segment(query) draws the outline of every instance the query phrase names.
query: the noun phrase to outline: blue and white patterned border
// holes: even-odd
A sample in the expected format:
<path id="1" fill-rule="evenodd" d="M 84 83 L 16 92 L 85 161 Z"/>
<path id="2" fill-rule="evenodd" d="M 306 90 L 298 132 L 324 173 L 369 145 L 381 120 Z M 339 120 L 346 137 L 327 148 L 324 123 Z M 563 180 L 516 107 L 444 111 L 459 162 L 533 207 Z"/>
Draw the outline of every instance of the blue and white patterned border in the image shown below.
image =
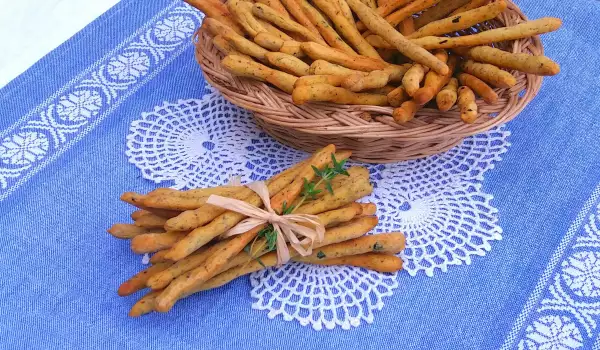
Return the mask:
<path id="1" fill-rule="evenodd" d="M 84 137 L 134 93 L 152 79 L 192 44 L 190 39 L 202 20 L 202 13 L 178 0 L 172 2 L 109 53 L 79 74 L 41 104 L 6 129 L 0 132 L 0 201 L 6 199 L 11 193 L 52 162 Z"/>
<path id="2" fill-rule="evenodd" d="M 561 241 L 511 330 L 505 340 L 501 350 L 515 349 L 600 349 L 600 338 L 598 334 L 600 318 L 600 183 L 594 190 L 589 198 Z"/>

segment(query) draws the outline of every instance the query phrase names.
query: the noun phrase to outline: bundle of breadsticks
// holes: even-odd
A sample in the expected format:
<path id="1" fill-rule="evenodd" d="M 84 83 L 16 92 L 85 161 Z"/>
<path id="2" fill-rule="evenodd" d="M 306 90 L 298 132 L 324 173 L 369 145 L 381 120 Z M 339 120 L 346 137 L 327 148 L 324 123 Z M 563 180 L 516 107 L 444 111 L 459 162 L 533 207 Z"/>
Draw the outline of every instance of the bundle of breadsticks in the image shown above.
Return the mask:
<path id="1" fill-rule="evenodd" d="M 120 198 L 138 209 L 131 214 L 134 224 L 116 223 L 107 231 L 116 238 L 129 239 L 132 251 L 139 254 L 151 254 L 150 266 L 121 284 L 118 290 L 119 296 L 126 296 L 147 288 L 151 290 L 131 308 L 130 315 L 136 317 L 153 311 L 166 312 L 179 300 L 195 293 L 221 286 L 241 276 L 269 267 L 279 265 L 280 244 L 287 249 L 290 261 L 323 265 L 350 265 L 381 272 L 393 272 L 401 269 L 403 261 L 395 255 L 404 249 L 405 239 L 401 233 L 365 235 L 378 224 L 375 204 L 355 202 L 373 191 L 367 168 L 344 166 L 351 153 L 347 151 L 336 151 L 335 146 L 329 145 L 317 151 L 309 158 L 264 181 L 265 197 L 271 210 L 282 217 L 303 215 L 313 218 L 313 223 L 300 223 L 305 228 L 315 229 L 320 226 L 324 234 L 308 246 L 305 241 L 289 242 L 279 237 L 273 224 L 265 222 L 232 236 L 225 234 L 246 222 L 246 215 L 212 204 L 215 198 L 236 200 L 256 208 L 266 207 L 253 186 L 230 185 L 181 191 L 167 188 L 159 188 L 145 195 L 129 192 L 123 194 Z"/>
<path id="2" fill-rule="evenodd" d="M 498 28 L 468 34 L 467 30 L 496 18 L 507 8 L 506 0 L 378 0 L 303 0 L 229 0 L 225 3 L 215 0 L 184 0 L 207 15 L 202 25 L 211 36 L 214 45 L 224 56 L 220 64 L 233 75 L 266 82 L 292 95 L 293 102 L 298 105 L 313 101 L 348 104 L 392 106 L 395 122 L 402 123 L 409 121 L 425 105 L 447 112 L 456 105 L 464 122 L 473 124 L 478 117 L 477 94 L 487 103 L 495 103 L 503 90 L 517 85 L 517 79 L 507 70 L 514 70 L 536 75 L 556 75 L 560 70 L 558 64 L 546 57 L 504 51 L 494 46 L 501 42 L 520 39 L 557 30 L 562 24 L 558 18 L 543 18 L 508 27 Z"/>

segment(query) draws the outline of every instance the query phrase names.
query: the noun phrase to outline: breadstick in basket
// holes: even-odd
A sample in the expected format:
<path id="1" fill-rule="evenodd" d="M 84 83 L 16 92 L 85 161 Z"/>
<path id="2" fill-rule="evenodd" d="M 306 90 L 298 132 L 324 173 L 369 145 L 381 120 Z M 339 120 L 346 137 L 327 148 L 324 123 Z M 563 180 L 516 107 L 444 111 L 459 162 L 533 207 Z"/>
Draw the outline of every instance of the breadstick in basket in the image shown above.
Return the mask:
<path id="1" fill-rule="evenodd" d="M 441 75 L 432 71 L 428 72 L 425 77 L 424 86 L 416 91 L 413 96 L 414 99 L 417 104 L 424 105 L 433 99 L 438 93 L 448 82 L 451 79 L 457 60 L 456 56 L 452 56 L 447 60 L 442 57 L 447 57 L 447 53 L 437 52 L 436 56 L 447 63 L 450 69 L 450 73 L 446 75 Z"/>
<path id="2" fill-rule="evenodd" d="M 404 123 L 409 121 L 413 119 L 420 107 L 414 100 L 409 100 L 402 103 L 399 107 L 394 109 L 392 116 L 396 122 L 400 123 Z"/>
<path id="3" fill-rule="evenodd" d="M 473 75 L 491 84 L 496 87 L 501 88 L 510 88 L 516 84 L 516 79 L 513 75 L 508 72 L 502 70 L 495 66 L 490 64 L 478 63 L 471 60 L 466 60 L 468 61 L 463 62 L 462 67 L 465 72 Z"/>
<path id="4" fill-rule="evenodd" d="M 225 25 L 229 27 L 237 33 L 243 36 L 244 32 L 231 16 L 227 8 L 224 4 L 217 0 L 183 0 L 188 4 L 206 14 L 206 17 L 213 18 L 217 20 Z"/>
<path id="5" fill-rule="evenodd" d="M 429 68 L 417 63 L 412 66 L 407 72 L 404 76 L 402 80 L 402 86 L 404 87 L 405 91 L 408 95 L 412 97 L 416 92 L 419 89 L 421 81 L 423 81 L 425 75 L 429 70 Z"/>
<path id="6" fill-rule="evenodd" d="M 334 86 L 340 86 L 346 78 L 345 76 L 337 75 L 307 75 L 309 76 L 299 77 L 294 86 L 294 88 L 301 86 L 307 85 L 320 84 L 326 84 Z"/>
<path id="7" fill-rule="evenodd" d="M 258 21 L 252 14 L 252 4 L 249 2 L 241 0 L 228 0 L 226 4 L 229 11 L 246 32 L 252 37 L 256 36 L 259 32 L 266 31 L 266 30 Z"/>
<path id="8" fill-rule="evenodd" d="M 431 7 L 440 2 L 442 0 L 417 0 L 404 7 L 385 17 L 385 19 L 390 25 L 394 27 L 398 26 L 401 22 L 415 14 Z M 415 28 L 418 28 L 417 23 L 418 18 L 414 20 Z"/>
<path id="9" fill-rule="evenodd" d="M 496 103 L 498 99 L 498 96 L 494 90 L 488 85 L 483 81 L 476 77 L 470 74 L 464 73 L 458 74 L 458 79 L 461 85 L 468 86 L 472 90 L 478 95 L 482 97 L 486 103 L 491 104 Z"/>
<path id="10" fill-rule="evenodd" d="M 261 81 L 266 81 L 276 86 L 285 92 L 292 93 L 294 84 L 297 78 L 289 74 L 279 71 L 274 70 L 259 63 L 240 56 L 228 55 L 221 62 L 224 68 L 235 75 L 251 78 Z"/>
<path id="11" fill-rule="evenodd" d="M 270 52 L 265 55 L 265 58 L 269 64 L 278 68 L 285 72 L 299 77 L 309 75 L 309 65 L 303 61 L 291 55 L 279 52 Z"/>
<path id="12" fill-rule="evenodd" d="M 487 30 L 476 34 L 454 37 L 440 37 L 430 36 L 409 40 L 414 44 L 428 50 L 438 49 L 453 48 L 465 46 L 474 46 L 485 45 L 497 42 L 515 40 L 550 32 L 557 30 L 562 25 L 562 21 L 557 18 L 548 17 L 526 22 L 513 26 Z"/>
<path id="13" fill-rule="evenodd" d="M 379 16 L 358 0 L 347 0 L 350 6 L 361 19 L 369 29 L 380 36 L 399 50 L 403 54 L 411 59 L 428 67 L 441 74 L 448 74 L 449 70 L 448 66 L 427 51 L 418 47 L 409 41 L 392 27 L 386 20 Z"/>
<path id="14" fill-rule="evenodd" d="M 388 103 L 393 107 L 398 107 L 404 102 L 410 99 L 410 97 L 406 92 L 404 87 L 403 86 L 399 86 L 387 94 Z"/>
<path id="15" fill-rule="evenodd" d="M 292 98 L 295 104 L 301 105 L 307 102 L 330 102 L 339 104 L 368 105 L 387 106 L 387 97 L 378 94 L 360 93 L 355 93 L 345 89 L 325 84 L 313 84 L 315 85 L 300 86 L 294 89 L 292 93 Z"/>
<path id="16" fill-rule="evenodd" d="M 469 87 L 465 86 L 461 86 L 458 90 L 458 105 L 460 109 L 460 116 L 462 120 L 466 123 L 473 123 L 476 121 L 478 114 L 478 109 L 477 105 L 475 101 L 475 95 L 473 91 Z"/>
<path id="17" fill-rule="evenodd" d="M 290 14 L 288 13 L 286 9 L 283 5 L 280 0 L 257 0 L 254 2 L 263 4 L 268 6 L 276 11 L 284 17 L 286 18 L 290 18 Z"/>
<path id="18" fill-rule="evenodd" d="M 257 19 L 258 21 L 263 27 L 268 32 L 273 35 L 275 35 L 281 39 L 285 41 L 288 40 L 293 40 L 293 38 L 277 28 L 270 23 L 261 19 Z"/>
<path id="19" fill-rule="evenodd" d="M 436 5 L 426 10 L 420 15 L 416 18 L 415 23 L 415 27 L 418 29 L 432 22 L 436 21 L 445 17 L 451 12 L 459 7 L 464 5 L 471 0 L 446 0 L 440 2 Z"/>
<path id="20" fill-rule="evenodd" d="M 297 33 L 308 40 L 317 42 L 326 45 L 325 41 L 318 35 L 312 32 L 304 27 L 300 24 L 288 18 L 283 17 L 282 15 L 268 6 L 258 3 L 253 4 L 253 14 L 258 17 L 267 21 L 284 30 L 292 32 Z"/>
<path id="21" fill-rule="evenodd" d="M 212 41 L 214 46 L 224 55 L 235 54 L 233 55 L 243 56 L 249 58 L 251 57 L 246 55 L 245 55 L 237 51 L 234 46 L 220 35 L 216 35 L 218 36 L 213 37 Z"/>
<path id="22" fill-rule="evenodd" d="M 305 42 L 301 44 L 302 50 L 310 57 L 314 60 L 325 60 L 352 69 L 364 71 L 372 71 L 386 68 L 388 64 L 383 61 L 364 56 L 353 55 L 349 55 L 333 48 L 324 46 L 314 42 Z"/>
<path id="23" fill-rule="evenodd" d="M 346 52 L 348 54 L 355 55 L 357 54 L 339 35 L 329 23 L 327 19 L 323 17 L 323 15 L 306 0 L 298 0 L 299 4 L 302 8 L 310 20 L 318 29 L 321 35 L 330 46 Z M 345 4 L 345 0 L 341 0 L 343 1 Z"/>
<path id="24" fill-rule="evenodd" d="M 466 4 L 458 8 L 451 13 L 448 17 L 451 17 L 464 12 L 483 6 L 490 2 L 490 0 L 471 0 Z"/>
<path id="25" fill-rule="evenodd" d="M 560 72 L 560 68 L 558 64 L 545 56 L 535 56 L 522 53 L 512 53 L 487 46 L 477 46 L 466 51 L 466 56 L 476 61 L 491 64 L 500 67 L 537 75 L 548 76 L 555 75 Z"/>
<path id="26" fill-rule="evenodd" d="M 402 21 L 398 26 L 398 29 L 402 35 L 407 36 L 415 32 L 414 18 L 411 16 Z"/>
<path id="27" fill-rule="evenodd" d="M 447 85 L 443 87 L 441 91 L 437 94 L 436 99 L 436 103 L 440 111 L 447 111 L 451 109 L 455 105 L 457 98 L 458 80 L 455 78 L 451 78 Z"/>
<path id="28" fill-rule="evenodd" d="M 319 31 L 315 25 L 311 21 L 300 5 L 296 0 L 280 0 L 292 16 L 296 21 L 307 29 L 314 33 L 316 36 L 321 37 Z"/>
<path id="29" fill-rule="evenodd" d="M 369 74 L 366 72 L 349 69 L 345 67 L 335 64 L 329 62 L 325 60 L 315 60 L 310 67 L 310 75 L 330 75 L 347 76 L 356 73 L 365 75 Z"/>

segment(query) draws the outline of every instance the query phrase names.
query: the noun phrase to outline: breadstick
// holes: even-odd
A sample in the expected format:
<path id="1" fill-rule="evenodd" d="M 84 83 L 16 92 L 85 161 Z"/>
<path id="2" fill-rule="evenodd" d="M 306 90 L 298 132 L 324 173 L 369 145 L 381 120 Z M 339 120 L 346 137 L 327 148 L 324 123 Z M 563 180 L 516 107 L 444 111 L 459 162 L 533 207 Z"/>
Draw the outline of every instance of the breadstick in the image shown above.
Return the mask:
<path id="1" fill-rule="evenodd" d="M 388 64 L 380 60 L 377 60 L 369 57 L 356 55 L 349 55 L 341 51 L 312 42 L 305 42 L 301 44 L 302 50 L 310 57 L 314 60 L 318 60 L 322 59 L 334 63 L 339 64 L 345 67 L 352 69 L 364 71 L 372 71 L 386 68 Z"/>
<path id="2" fill-rule="evenodd" d="M 371 35 L 366 36 L 366 39 L 369 44 L 376 48 L 381 49 L 394 49 L 395 51 L 395 48 L 381 37 L 379 35 L 375 35 L 371 34 Z"/>
<path id="3" fill-rule="evenodd" d="M 330 0 L 314 0 L 313 3 L 330 18 L 338 32 L 347 40 L 349 44 L 353 46 L 361 55 L 377 59 L 381 59 L 381 58 L 375 49 L 364 39 L 356 28 L 354 24 L 349 21 L 341 12 L 337 3 Z"/>
<path id="4" fill-rule="evenodd" d="M 252 4 L 249 2 L 241 0 L 227 0 L 226 4 L 229 11 L 233 16 L 236 20 L 243 28 L 252 38 L 258 34 L 258 33 L 266 30 L 257 20 L 252 13 Z"/>
<path id="5" fill-rule="evenodd" d="M 135 222 L 135 226 L 152 229 L 158 228 L 162 229 L 167 219 L 164 218 L 153 214 L 149 214 L 151 215 L 146 215 L 141 217 L 137 220 Z"/>
<path id="6" fill-rule="evenodd" d="M 283 5 L 280 0 L 257 0 L 254 2 L 263 4 L 273 9 L 286 18 L 290 18 L 290 14 L 288 13 L 286 9 Z"/>
<path id="7" fill-rule="evenodd" d="M 354 166 L 347 169 L 348 176 L 338 176 L 331 180 L 331 186 L 334 192 L 338 189 L 348 185 L 349 181 L 353 181 L 363 177 L 364 181 L 369 179 L 369 171 L 366 167 Z M 316 190 L 320 191 L 316 196 L 316 198 L 321 198 L 329 193 L 330 193 L 325 184 L 326 183 L 322 183 L 318 186 L 316 186 Z M 341 159 L 337 156 L 339 152 L 336 155 L 336 159 Z M 313 214 L 319 214 L 318 213 Z"/>
<path id="8" fill-rule="evenodd" d="M 127 296 L 145 288 L 146 288 L 146 283 L 150 277 L 166 269 L 174 263 L 171 262 L 163 262 L 151 266 L 143 270 L 124 282 L 120 285 L 117 292 L 119 296 Z"/>
<path id="9" fill-rule="evenodd" d="M 398 26 L 398 29 L 402 35 L 407 36 L 408 36 L 415 32 L 415 29 L 414 18 L 411 16 L 402 21 Z"/>
<path id="10" fill-rule="evenodd" d="M 458 8 L 448 15 L 448 17 L 452 17 L 458 14 L 477 8 L 486 5 L 491 0 L 472 0 L 470 1 L 464 5 Z"/>
<path id="11" fill-rule="evenodd" d="M 402 251 L 405 246 L 405 238 L 403 234 L 399 233 L 389 233 L 387 234 L 377 234 L 364 236 L 347 241 L 322 247 L 314 250 L 312 254 L 306 257 L 298 256 L 293 259 L 296 261 L 304 262 L 308 261 L 312 262 L 322 260 L 367 253 L 381 253 L 396 254 Z"/>
<path id="12" fill-rule="evenodd" d="M 356 28 L 356 22 L 349 6 L 346 2 L 345 0 L 334 0 L 336 5 L 337 5 L 343 16 L 347 19 L 350 24 Z"/>
<path id="13" fill-rule="evenodd" d="M 277 28 L 270 23 L 261 19 L 257 19 L 257 20 L 262 26 L 265 30 L 271 34 L 276 36 L 282 40 L 286 41 L 289 40 L 293 40 L 293 38 Z"/>
<path id="14" fill-rule="evenodd" d="M 304 166 L 297 174 L 292 182 L 282 190 L 271 198 L 271 205 L 274 211 L 280 214 L 282 212 L 284 203 L 291 204 L 300 194 L 305 182 L 311 182 L 316 175 L 313 169 L 315 168 L 320 169 L 324 168 L 328 164 L 329 164 L 336 149 L 334 145 L 331 144 L 314 153 L 309 163 Z"/>
<path id="15" fill-rule="evenodd" d="M 359 74 L 354 74 L 347 76 L 342 83 L 342 87 L 347 89 L 353 92 L 358 92 L 371 89 L 375 89 L 380 88 L 386 86 L 390 79 L 390 74 L 383 70 L 377 70 L 371 72 L 366 76 Z"/>
<path id="16" fill-rule="evenodd" d="M 422 88 L 420 88 L 414 93 L 413 98 L 417 104 L 424 105 L 433 99 L 438 93 L 448 82 L 451 78 L 457 61 L 456 55 L 447 59 L 447 53 L 443 50 L 436 53 L 436 57 L 447 63 L 450 69 L 450 73 L 446 75 L 441 75 L 435 72 L 431 71 L 426 74 L 424 84 Z"/>
<path id="17" fill-rule="evenodd" d="M 424 79 L 425 75 L 429 70 L 429 68 L 424 66 L 420 64 L 415 64 L 407 71 L 402 80 L 402 86 L 404 87 L 405 91 L 408 95 L 412 97 L 419 88 L 422 80 Z"/>
<path id="18" fill-rule="evenodd" d="M 237 55 L 245 56 L 250 59 L 250 57 L 239 52 L 234 48 L 235 47 L 220 35 L 218 35 L 214 37 L 213 36 L 212 41 L 214 46 L 224 55 L 234 54 Z"/>
<path id="19" fill-rule="evenodd" d="M 387 16 L 396 10 L 410 3 L 413 0 L 392 0 L 386 2 L 381 6 L 377 7 L 375 10 L 378 15 L 382 17 L 386 17 Z M 357 28 L 360 32 L 366 30 L 366 26 L 360 20 L 357 24 Z"/>
<path id="20" fill-rule="evenodd" d="M 154 311 L 155 302 L 155 298 L 159 295 L 161 291 L 151 291 L 136 302 L 130 310 L 128 315 L 131 317 L 138 317 L 151 312 Z"/>
<path id="21" fill-rule="evenodd" d="M 469 87 L 465 86 L 458 87 L 458 105 L 460 109 L 460 116 L 462 120 L 466 123 L 474 123 L 477 118 L 478 114 L 478 108 L 475 102 L 475 96 L 473 92 Z"/>
<path id="22" fill-rule="evenodd" d="M 495 66 L 490 64 L 478 63 L 471 60 L 468 60 L 462 63 L 462 68 L 465 72 L 475 76 L 478 78 L 487 82 L 498 88 L 509 88 L 516 85 L 516 79 L 513 75 L 508 72 L 502 70 Z"/>
<path id="23" fill-rule="evenodd" d="M 498 96 L 494 90 L 488 85 L 483 81 L 476 77 L 470 74 L 464 73 L 458 74 L 458 79 L 461 85 L 468 86 L 472 90 L 478 95 L 482 97 L 486 103 L 491 104 L 497 102 Z"/>
<path id="24" fill-rule="evenodd" d="M 399 51 L 407 57 L 432 69 L 441 74 L 448 74 L 449 68 L 430 53 L 423 49 L 411 43 L 398 32 L 387 22 L 358 0 L 347 0 L 351 7 L 361 19 L 369 29 L 380 36 L 385 40 L 396 47 Z"/>
<path id="25" fill-rule="evenodd" d="M 168 251 L 168 249 L 166 249 L 158 251 L 151 256 L 150 261 L 151 264 L 156 264 L 162 262 L 168 261 L 165 257 L 165 256 Z"/>
<path id="26" fill-rule="evenodd" d="M 450 17 L 434 21 L 422 27 L 414 33 L 408 36 L 409 39 L 446 34 L 469 28 L 476 24 L 492 19 L 496 17 L 507 8 L 507 3 L 503 0 L 493 0 L 490 4 Z"/>
<path id="27" fill-rule="evenodd" d="M 387 97 L 389 105 L 393 107 L 398 107 L 404 102 L 410 99 L 410 97 L 406 92 L 403 86 L 400 86 L 388 93 Z"/>
<path id="28" fill-rule="evenodd" d="M 200 197 L 184 197 L 176 195 L 168 194 L 150 195 L 150 194 L 145 197 L 144 201 L 144 205 L 151 207 L 156 207 L 175 210 L 180 211 L 190 210 L 198 208 L 202 206 L 207 201 L 208 196 Z M 219 195 L 229 196 L 232 191 L 224 192 Z"/>
<path id="29" fill-rule="evenodd" d="M 356 105 L 366 105 L 387 106 L 387 97 L 378 94 L 360 93 L 354 93 L 346 89 L 325 84 L 313 84 L 315 85 L 301 86 L 294 89 L 292 93 L 292 98 L 294 103 L 300 105 L 305 103 L 314 101 L 319 102 L 330 102 L 339 104 Z"/>
<path id="30" fill-rule="evenodd" d="M 327 19 L 323 17 L 323 15 L 306 0 L 298 0 L 300 5 L 310 20 L 317 28 L 321 35 L 330 46 L 338 49 L 352 55 L 356 55 L 356 52 L 344 41 L 330 24 Z M 341 0 L 344 4 L 345 4 L 345 0 Z"/>
<path id="31" fill-rule="evenodd" d="M 179 215 L 180 211 L 169 210 L 165 209 L 157 208 L 152 208 L 148 207 L 143 204 L 146 196 L 133 192 L 126 192 L 121 195 L 120 199 L 125 202 L 130 204 L 140 209 L 145 210 L 162 217 L 169 218 Z"/>
<path id="32" fill-rule="evenodd" d="M 265 31 L 266 32 L 261 32 L 256 35 L 253 39 L 255 43 L 268 50 L 273 51 L 279 51 L 283 45 L 284 41 L 275 35 L 272 34 Z"/>
<path id="33" fill-rule="evenodd" d="M 409 40 L 414 44 L 428 50 L 448 48 L 454 48 L 464 46 L 474 46 L 485 45 L 497 42 L 515 40 L 529 37 L 540 34 L 551 32 L 557 30 L 562 24 L 561 19 L 548 17 L 532 21 L 528 21 L 514 26 L 491 29 L 475 34 L 456 37 L 436 37 L 432 36 Z"/>
<path id="34" fill-rule="evenodd" d="M 415 21 L 415 27 L 418 29 L 430 23 L 441 19 L 447 16 L 451 12 L 469 2 L 471 0 L 445 0 L 423 12 Z"/>
<path id="35" fill-rule="evenodd" d="M 547 76 L 555 75 L 560 72 L 560 68 L 558 64 L 554 62 L 546 56 L 535 56 L 522 53 L 512 53 L 487 46 L 479 46 L 467 50 L 467 56 L 478 62 L 488 63 L 496 66 L 532 74 Z"/>
<path id="36" fill-rule="evenodd" d="M 297 0 L 280 0 L 292 16 L 296 21 L 307 29 L 314 33 L 317 37 L 321 37 L 320 33 L 315 25 L 311 21 L 307 15 L 303 10 L 299 4 Z"/>
<path id="37" fill-rule="evenodd" d="M 148 215 L 148 214 L 152 215 L 153 214 L 148 211 L 140 209 L 139 209 L 135 211 L 130 215 L 131 219 L 135 221 L 143 216 Z"/>
<path id="38" fill-rule="evenodd" d="M 221 35 L 233 45 L 237 51 L 250 56 L 255 57 L 260 60 L 264 60 L 264 54 L 268 52 L 268 51 L 238 34 L 230 28 L 213 18 L 206 18 L 202 24 L 207 26 L 207 30 L 215 35 Z"/>
<path id="39" fill-rule="evenodd" d="M 199 248 L 203 246 L 211 240 L 225 232 L 245 218 L 245 216 L 235 212 L 227 211 L 216 218 L 206 225 L 198 228 L 189 233 L 185 238 L 175 244 L 166 255 L 168 259 L 177 261 L 189 255 Z M 270 196 L 273 196 L 291 183 L 296 176 L 302 169 L 303 168 L 294 168 L 294 171 L 285 172 L 271 181 L 267 185 Z M 250 204 L 256 206 L 262 205 L 262 201 L 258 195 L 254 194 L 246 200 Z"/>
<path id="40" fill-rule="evenodd" d="M 136 226 L 132 224 L 126 224 L 118 223 L 113 225 L 106 231 L 111 235 L 116 238 L 123 239 L 130 239 L 136 236 L 142 234 L 147 233 L 151 230 L 145 228 Z"/>
<path id="41" fill-rule="evenodd" d="M 399 257 L 392 255 L 373 253 L 366 253 L 357 255 L 340 257 L 340 258 L 327 259 L 311 261 L 303 261 L 307 263 L 329 266 L 347 265 L 357 267 L 361 267 L 370 270 L 380 272 L 387 272 L 389 273 L 398 271 L 402 269 L 403 261 Z"/>
<path id="42" fill-rule="evenodd" d="M 187 232 L 168 231 L 163 233 L 147 233 L 138 235 L 132 238 L 130 243 L 132 251 L 137 254 L 142 254 L 155 252 L 164 249 L 169 248 L 186 236 Z"/>
<path id="43" fill-rule="evenodd" d="M 369 7 L 374 10 L 378 9 L 377 8 L 377 4 L 375 0 L 361 0 L 361 2 Z"/>
<path id="44" fill-rule="evenodd" d="M 447 111 L 451 109 L 457 101 L 457 97 L 458 81 L 456 78 L 451 78 L 447 85 L 437 94 L 436 99 L 437 106 L 440 111 Z"/>
<path id="45" fill-rule="evenodd" d="M 279 52 L 271 52 L 264 55 L 267 62 L 283 71 L 291 74 L 297 76 L 304 76 L 309 75 L 309 65 L 303 61 L 291 55 Z M 294 1 L 296 0 L 289 0 Z"/>
<path id="46" fill-rule="evenodd" d="M 369 180 L 362 177 L 355 178 L 346 178 L 347 184 L 336 189 L 333 194 L 327 193 L 322 197 L 307 203 L 298 208 L 294 213 L 303 214 L 313 214 L 313 215 L 342 207 L 370 194 L 373 190 L 373 187 Z M 387 98 L 384 95 L 383 98 Z"/>
<path id="47" fill-rule="evenodd" d="M 285 41 L 279 51 L 293 56 L 295 57 L 302 58 L 306 56 L 300 47 L 301 43 L 297 41 L 291 40 L 287 41 Z"/>
<path id="48" fill-rule="evenodd" d="M 392 27 L 398 26 L 401 22 L 417 13 L 418 13 L 435 5 L 442 0 L 415 0 L 406 6 L 400 9 L 385 17 L 385 19 Z M 418 28 L 417 23 L 420 17 L 414 20 L 414 24 L 415 28 Z"/>
<path id="49" fill-rule="evenodd" d="M 188 4 L 205 13 L 206 17 L 213 18 L 217 20 L 230 28 L 240 35 L 243 35 L 243 31 L 237 23 L 233 19 L 227 8 L 224 4 L 219 1 L 215 0 L 183 0 Z"/>
<path id="50" fill-rule="evenodd" d="M 315 60 L 311 65 L 309 71 L 311 75 L 330 75 L 345 76 L 356 73 L 361 74 L 366 76 L 368 73 L 366 72 L 349 69 L 345 67 L 335 64 L 329 62 L 325 60 Z"/>
<path id="51" fill-rule="evenodd" d="M 307 76 L 301 77 L 295 82 L 294 88 L 301 86 L 317 84 L 326 84 L 334 86 L 340 86 L 346 77 L 339 75 L 309 75 Z"/>
<path id="52" fill-rule="evenodd" d="M 413 100 L 409 100 L 402 103 L 400 107 L 394 109 L 392 115 L 394 119 L 397 123 L 403 123 L 409 121 L 413 119 L 416 113 L 421 107 Z"/>
<path id="53" fill-rule="evenodd" d="M 228 55 L 220 62 L 226 70 L 235 75 L 252 78 L 261 81 L 266 81 L 276 86 L 282 90 L 289 93 L 293 92 L 293 86 L 297 78 L 289 74 L 279 71 L 274 70 L 261 64 L 240 56 Z"/>
<path id="54" fill-rule="evenodd" d="M 253 6 L 253 13 L 254 15 L 267 21 L 284 30 L 287 30 L 291 32 L 297 33 L 308 40 L 317 42 L 326 45 L 325 41 L 319 35 L 312 32 L 298 23 L 289 18 L 284 17 L 276 11 L 269 7 L 263 4 L 255 3 Z"/>
<path id="55" fill-rule="evenodd" d="M 193 254 L 185 258 L 174 263 L 167 268 L 153 275 L 147 280 L 146 285 L 153 290 L 157 290 L 165 288 L 174 279 L 200 266 L 211 256 L 216 252 L 222 249 L 229 244 L 231 240 L 223 240 L 205 249 L 201 248 Z"/>
<path id="56" fill-rule="evenodd" d="M 361 215 L 366 216 L 375 215 L 377 208 L 376 204 L 374 203 L 360 203 L 361 207 L 362 207 L 362 211 Z"/>
<path id="57" fill-rule="evenodd" d="M 277 256 L 276 252 L 271 252 L 261 257 L 260 262 L 256 261 L 251 261 L 241 266 L 229 269 L 212 278 L 196 288 L 190 290 L 185 294 L 189 295 L 204 290 L 216 288 L 225 284 L 238 277 L 273 266 L 277 265 Z M 335 227 L 327 230 L 325 234 L 325 240 L 319 244 L 317 241 L 313 248 L 318 248 L 323 246 L 345 241 L 359 237 L 370 231 L 377 225 L 378 221 L 377 217 L 360 217 L 344 225 Z M 290 253 L 293 259 L 297 254 L 297 251 L 291 250 Z"/>

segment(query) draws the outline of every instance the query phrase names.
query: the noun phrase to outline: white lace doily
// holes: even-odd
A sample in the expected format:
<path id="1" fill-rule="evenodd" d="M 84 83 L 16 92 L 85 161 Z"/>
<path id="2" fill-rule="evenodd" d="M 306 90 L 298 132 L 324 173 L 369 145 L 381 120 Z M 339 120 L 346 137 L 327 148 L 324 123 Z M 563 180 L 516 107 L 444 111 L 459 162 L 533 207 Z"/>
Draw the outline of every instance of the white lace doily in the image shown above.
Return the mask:
<path id="1" fill-rule="evenodd" d="M 497 210 L 490 205 L 492 196 L 482 191 L 483 174 L 494 166 L 509 144 L 506 139 L 510 132 L 500 128 L 467 139 L 460 145 L 445 153 L 420 160 L 382 165 L 368 165 L 376 190 L 367 200 L 377 203 L 380 223 L 374 232 L 402 231 L 407 236 L 407 247 L 401 256 L 404 261 L 404 270 L 414 277 L 420 270 L 431 277 L 437 269 L 446 272 L 451 265 L 470 264 L 473 255 L 482 256 L 491 249 L 490 242 L 501 239 L 501 229 L 497 224 Z M 304 158 L 305 153 L 281 145 L 256 127 L 249 112 L 232 105 L 210 88 L 204 98 L 165 102 L 132 123 L 127 140 L 127 156 L 142 172 L 144 178 L 175 188 L 189 188 L 222 185 L 231 175 L 240 174 L 244 182 L 264 179 Z M 282 314 L 283 320 L 296 320 L 317 330 L 339 326 L 345 329 L 358 326 L 362 321 L 373 322 L 374 311 L 383 308 L 383 297 L 391 295 L 397 286 L 397 274 L 384 274 L 351 267 L 323 267 L 293 263 L 278 269 L 272 268 L 251 274 L 253 308 L 267 310 L 270 319 Z"/>

